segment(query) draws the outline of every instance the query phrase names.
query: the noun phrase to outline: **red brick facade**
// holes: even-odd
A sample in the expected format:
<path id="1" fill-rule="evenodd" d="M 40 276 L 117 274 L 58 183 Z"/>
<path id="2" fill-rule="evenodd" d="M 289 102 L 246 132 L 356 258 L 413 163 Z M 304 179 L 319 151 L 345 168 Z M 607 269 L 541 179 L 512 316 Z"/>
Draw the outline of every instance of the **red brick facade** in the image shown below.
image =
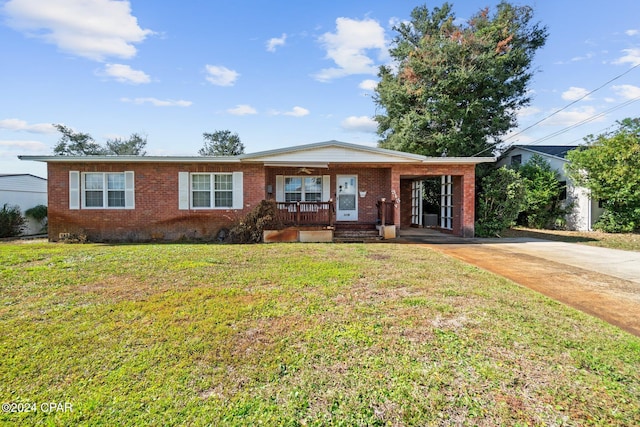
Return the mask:
<path id="1" fill-rule="evenodd" d="M 93 241 L 132 241 L 198 239 L 214 239 L 221 228 L 227 228 L 244 216 L 263 199 L 275 198 L 276 175 L 305 175 L 298 167 L 271 167 L 249 162 L 208 163 L 200 162 L 106 162 L 48 162 L 49 234 L 51 240 L 57 241 L 61 233 L 83 234 Z M 395 216 L 396 227 L 406 227 L 410 225 L 411 180 L 452 174 L 454 191 L 454 215 L 453 234 L 472 238 L 474 227 L 474 200 L 475 164 L 445 165 L 419 163 L 359 164 L 334 163 L 325 168 L 309 168 L 313 176 L 330 176 L 330 197 L 335 198 L 337 175 L 357 175 L 359 191 L 366 192 L 364 197 L 358 197 L 358 223 L 375 224 L 377 220 L 376 202 L 382 198 L 389 200 L 400 197 Z M 134 172 L 135 209 L 69 209 L 69 171 L 88 172 Z M 243 172 L 243 209 L 179 209 L 179 172 Z"/>

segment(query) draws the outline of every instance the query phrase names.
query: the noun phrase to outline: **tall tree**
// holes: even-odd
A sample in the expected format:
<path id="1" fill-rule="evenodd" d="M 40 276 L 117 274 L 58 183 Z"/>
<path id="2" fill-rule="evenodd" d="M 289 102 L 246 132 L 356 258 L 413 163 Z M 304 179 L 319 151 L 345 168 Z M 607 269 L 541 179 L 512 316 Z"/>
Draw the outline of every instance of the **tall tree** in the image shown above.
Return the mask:
<path id="1" fill-rule="evenodd" d="M 613 131 L 596 136 L 591 135 L 585 138 L 586 145 L 567 154 L 568 163 L 567 172 L 574 182 L 589 189 L 592 197 L 602 201 L 605 212 L 594 226 L 608 232 L 624 232 L 640 230 L 640 118 L 627 118 L 618 122 L 618 128 Z"/>
<path id="2" fill-rule="evenodd" d="M 145 148 L 147 143 L 147 137 L 134 132 L 128 139 L 118 138 L 106 140 L 106 148 L 107 154 L 118 155 L 132 155 L 145 156 L 146 154 Z"/>
<path id="3" fill-rule="evenodd" d="M 90 134 L 74 131 L 69 127 L 59 124 L 52 124 L 62 135 L 53 151 L 57 155 L 102 155 L 106 154 L 105 148 L 96 143 Z"/>
<path id="4" fill-rule="evenodd" d="M 199 155 L 204 156 L 233 156 L 243 154 L 245 148 L 236 132 L 232 134 L 229 130 L 219 130 L 212 133 L 203 133 L 204 143 L 203 148 L 198 151 Z"/>
<path id="5" fill-rule="evenodd" d="M 390 54 L 395 61 L 395 66 L 381 66 L 379 74 L 381 80 L 377 87 L 374 101 L 383 110 L 376 118 L 381 147 L 431 156 L 471 156 L 481 152 L 489 153 L 492 146 L 500 142 L 501 137 L 517 125 L 516 114 L 518 109 L 530 103 L 527 86 L 532 76 L 531 66 L 535 51 L 545 44 L 547 36 L 546 27 L 531 23 L 534 11 L 528 6 L 515 6 L 503 1 L 497 7 L 495 15 L 491 16 L 488 9 L 482 10 L 465 23 L 458 23 L 449 2 L 430 11 L 425 5 L 415 8 L 411 14 L 411 20 L 395 28 L 398 34 L 394 39 Z"/>

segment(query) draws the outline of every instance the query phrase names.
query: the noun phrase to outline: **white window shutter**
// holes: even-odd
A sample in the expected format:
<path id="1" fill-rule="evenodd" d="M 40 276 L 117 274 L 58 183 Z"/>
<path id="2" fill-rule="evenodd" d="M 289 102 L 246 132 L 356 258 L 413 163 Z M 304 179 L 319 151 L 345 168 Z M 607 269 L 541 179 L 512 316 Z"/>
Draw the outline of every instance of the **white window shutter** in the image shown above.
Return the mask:
<path id="1" fill-rule="evenodd" d="M 322 201 L 328 201 L 331 197 L 330 180 L 330 176 L 328 175 L 323 175 L 322 178 Z"/>
<path id="2" fill-rule="evenodd" d="M 232 204 L 233 209 L 243 209 L 244 205 L 243 186 L 243 172 L 233 172 L 232 182 L 233 188 L 233 206 Z"/>
<path id="3" fill-rule="evenodd" d="M 69 171 L 69 210 L 75 210 L 80 209 L 80 171 Z"/>
<path id="4" fill-rule="evenodd" d="M 134 175 L 134 171 L 124 171 L 125 179 L 125 209 L 135 209 L 135 192 Z"/>
<path id="5" fill-rule="evenodd" d="M 276 178 L 276 201 L 279 202 L 283 202 L 285 201 L 284 190 L 284 176 L 282 175 L 277 175 Z"/>
<path id="6" fill-rule="evenodd" d="M 189 210 L 189 172 L 178 172 L 178 187 L 179 203 L 178 210 Z"/>

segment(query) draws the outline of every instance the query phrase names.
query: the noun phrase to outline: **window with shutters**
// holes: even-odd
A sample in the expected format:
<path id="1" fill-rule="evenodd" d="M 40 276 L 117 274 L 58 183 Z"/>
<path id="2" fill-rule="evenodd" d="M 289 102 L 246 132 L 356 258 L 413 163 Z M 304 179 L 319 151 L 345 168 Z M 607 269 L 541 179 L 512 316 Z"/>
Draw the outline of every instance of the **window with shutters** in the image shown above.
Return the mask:
<path id="1" fill-rule="evenodd" d="M 82 173 L 81 187 L 82 186 L 81 196 L 82 200 L 82 208 L 89 209 L 95 208 L 124 209 L 129 209 L 133 208 L 133 172 L 129 172 L 129 185 L 127 185 L 127 179 L 126 172 L 114 173 L 90 172 Z M 128 202 L 127 198 L 127 190 L 131 195 Z"/>
<path id="2" fill-rule="evenodd" d="M 322 201 L 322 177 L 320 176 L 307 177 L 293 176 L 288 176 L 284 178 L 284 194 L 286 202 L 294 202 L 298 201 L 309 202 L 313 202 Z"/>
<path id="3" fill-rule="evenodd" d="M 193 173 L 191 176 L 191 196 L 192 208 L 229 208 L 233 207 L 233 175 L 230 173 Z"/>

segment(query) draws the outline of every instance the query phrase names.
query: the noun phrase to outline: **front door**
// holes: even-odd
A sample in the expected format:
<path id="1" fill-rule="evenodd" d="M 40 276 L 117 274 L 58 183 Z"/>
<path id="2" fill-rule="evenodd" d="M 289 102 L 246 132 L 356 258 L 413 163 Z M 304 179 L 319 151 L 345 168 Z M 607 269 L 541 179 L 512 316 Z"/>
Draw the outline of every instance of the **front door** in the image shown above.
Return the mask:
<path id="1" fill-rule="evenodd" d="M 357 175 L 337 175 L 336 192 L 337 196 L 336 219 L 338 221 L 358 221 L 358 198 Z"/>

